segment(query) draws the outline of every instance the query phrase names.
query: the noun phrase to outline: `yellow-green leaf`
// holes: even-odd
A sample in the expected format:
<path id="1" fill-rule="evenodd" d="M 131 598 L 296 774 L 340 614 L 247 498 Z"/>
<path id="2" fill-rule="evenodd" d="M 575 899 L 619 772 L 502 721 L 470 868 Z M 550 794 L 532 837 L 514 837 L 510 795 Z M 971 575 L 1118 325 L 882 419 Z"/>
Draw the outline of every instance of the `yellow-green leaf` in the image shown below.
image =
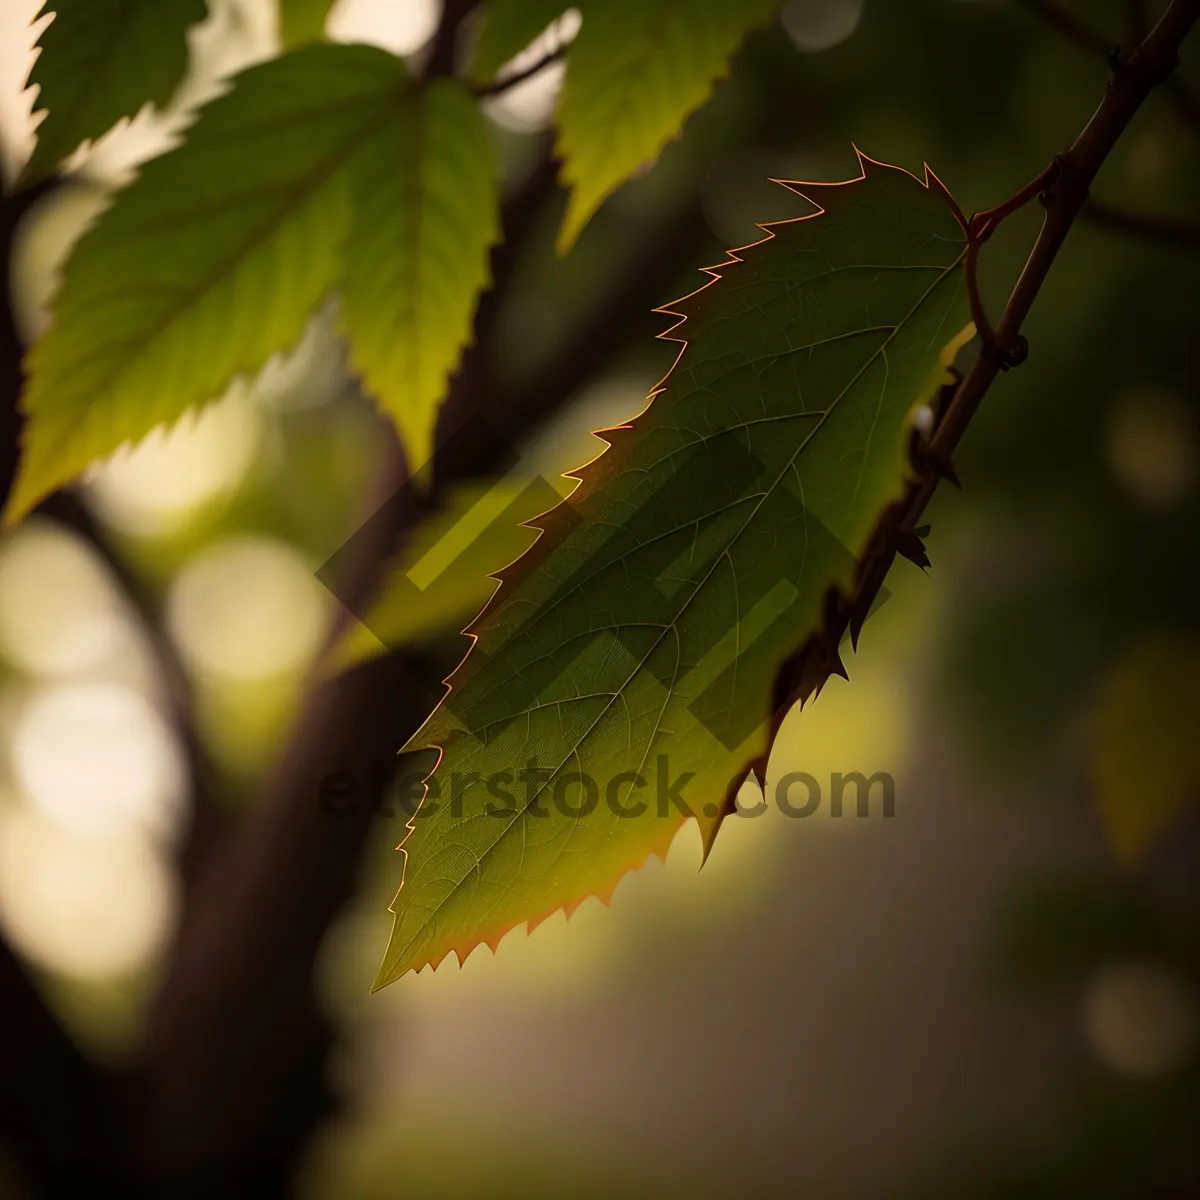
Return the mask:
<path id="1" fill-rule="evenodd" d="M 372 46 L 311 45 L 239 75 L 232 91 L 205 108 L 182 146 L 150 164 L 79 244 L 68 264 L 51 328 L 29 354 L 22 461 L 5 517 L 10 523 L 94 461 L 221 394 L 235 376 L 259 370 L 273 352 L 297 342 L 314 307 L 338 286 L 345 290 L 344 320 L 357 364 L 407 436 L 417 462 L 426 456 L 433 411 L 467 329 L 477 293 L 486 277 L 486 249 L 496 226 L 494 165 L 475 104 L 459 85 L 445 80 L 424 94 L 409 80 L 402 60 Z"/>
<path id="2" fill-rule="evenodd" d="M 147 104 L 166 105 L 186 71 L 188 56 L 185 30 L 205 17 L 205 0 L 46 0 L 42 11 L 56 14 L 38 41 L 42 51 L 31 72 L 28 84 L 41 87 L 36 108 L 49 110 L 38 130 L 38 143 L 23 178 L 31 183 L 48 175 L 84 141 L 99 137 L 124 117 L 133 117 Z"/>
<path id="3" fill-rule="evenodd" d="M 498 236 L 498 170 L 487 124 L 474 98 L 455 80 L 439 80 L 417 95 L 356 155 L 352 169 L 357 218 L 346 248 L 346 269 L 343 290 L 343 326 L 350 340 L 352 362 L 370 392 L 399 427 L 414 469 L 430 458 L 437 405 L 469 334 L 477 296 L 489 279 L 488 250 Z"/>
<path id="4" fill-rule="evenodd" d="M 450 681 L 450 692 L 406 749 L 440 749 L 430 792 L 410 823 L 393 935 L 378 981 L 500 939 L 512 926 L 611 892 L 623 873 L 665 850 L 687 816 L 696 816 L 709 846 L 729 790 L 760 752 L 778 666 L 818 626 L 829 587 L 851 589 L 855 566 L 884 508 L 905 485 L 910 412 L 944 378 L 944 350 L 967 321 L 963 229 L 940 185 L 864 159 L 862 178 L 842 185 L 797 185 L 822 211 L 770 227 L 773 234 L 711 271 L 714 280 L 667 312 L 685 319 L 686 350 L 642 414 L 604 435 L 610 447 L 575 476 L 581 481 L 568 500 L 535 523 L 544 532 L 530 553 L 503 574 L 503 586 L 470 629 L 477 641 Z"/>
<path id="5" fill-rule="evenodd" d="M 560 251 L 569 248 L 601 202 L 641 165 L 654 159 L 679 132 L 686 118 L 707 99 L 749 29 L 766 22 L 777 7 L 777 0 L 590 0 L 582 5 L 583 24 L 571 47 L 560 110 L 558 148 L 563 161 L 563 177 L 572 192 L 559 241 Z"/>
<path id="6" fill-rule="evenodd" d="M 1200 693 L 1200 642 L 1193 637 L 1161 635 L 1140 643 L 1118 662 L 1103 685 L 1095 716 L 1093 773 L 1100 813 L 1115 856 L 1126 866 L 1139 864 L 1178 820 L 1188 805 L 1200 800 L 1200 741 L 1195 727 L 1196 696 Z"/>

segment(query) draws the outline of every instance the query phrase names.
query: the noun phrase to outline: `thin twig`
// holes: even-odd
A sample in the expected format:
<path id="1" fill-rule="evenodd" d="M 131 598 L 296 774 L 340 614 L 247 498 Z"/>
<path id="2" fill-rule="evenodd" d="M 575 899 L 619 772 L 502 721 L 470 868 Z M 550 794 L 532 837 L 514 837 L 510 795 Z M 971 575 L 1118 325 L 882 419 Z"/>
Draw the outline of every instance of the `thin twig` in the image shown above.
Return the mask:
<path id="1" fill-rule="evenodd" d="M 1040 16 L 1046 23 L 1083 48 L 1110 61 L 1119 54 L 1119 49 L 1102 34 L 1089 26 L 1052 0 L 1016 0 L 1024 7 Z M 1182 117 L 1192 125 L 1200 128 L 1200 97 L 1181 79 L 1173 77 L 1164 82 L 1163 90 Z M 1137 0 L 1129 0 L 1127 7 L 1127 23 L 1135 45 L 1144 39 L 1148 23 L 1145 5 Z"/>
<path id="2" fill-rule="evenodd" d="M 1200 0 L 1173 0 L 1160 21 L 1114 77 L 1098 110 L 1063 158 L 1054 184 L 1046 198 L 1046 217 L 1037 240 L 998 325 L 996 333 L 1005 345 L 1015 344 L 1032 305 L 1077 216 L 1089 197 L 1089 188 L 1109 154 L 1150 92 L 1168 77 L 1176 65 L 1179 47 L 1200 16 Z M 984 347 L 931 439 L 932 448 L 948 459 L 990 385 L 1005 365 L 988 347 Z"/>
<path id="3" fill-rule="evenodd" d="M 1020 330 L 1069 232 L 1087 202 L 1089 186 L 1149 93 L 1167 78 L 1177 62 L 1178 49 L 1200 17 L 1200 0 L 1174 0 L 1135 52 L 1117 70 L 1097 111 L 1069 150 L 1060 159 L 1053 185 L 1043 199 L 1046 210 L 1043 226 L 991 340 L 984 341 L 968 374 L 945 391 L 931 440 L 919 443 L 913 457 L 920 473 L 901 498 L 884 512 L 858 569 L 851 596 L 831 588 L 824 623 L 781 667 L 775 690 L 775 714 L 768 748 L 788 707 L 817 693 L 832 673 L 843 673 L 839 646 L 848 631 L 855 641 L 898 552 L 920 560 L 923 554 L 918 525 L 941 477 L 955 479 L 950 461 L 961 438 L 998 374 L 1014 365 L 1010 350 L 1025 343 Z M 749 766 L 754 769 L 765 766 L 765 754 Z M 734 792 L 726 800 L 726 812 L 733 810 Z"/>
<path id="4" fill-rule="evenodd" d="M 530 66 L 498 79 L 487 85 L 475 88 L 475 94 L 481 98 L 495 97 L 524 82 L 550 66 L 562 60 L 565 54 L 565 47 L 560 45 Z"/>
<path id="5" fill-rule="evenodd" d="M 986 242 L 1002 221 L 1044 194 L 1054 182 L 1061 169 L 1061 159 L 1056 157 L 1041 173 L 1006 201 L 994 207 L 975 214 L 970 220 L 969 229 L 972 240 L 981 243 Z"/>

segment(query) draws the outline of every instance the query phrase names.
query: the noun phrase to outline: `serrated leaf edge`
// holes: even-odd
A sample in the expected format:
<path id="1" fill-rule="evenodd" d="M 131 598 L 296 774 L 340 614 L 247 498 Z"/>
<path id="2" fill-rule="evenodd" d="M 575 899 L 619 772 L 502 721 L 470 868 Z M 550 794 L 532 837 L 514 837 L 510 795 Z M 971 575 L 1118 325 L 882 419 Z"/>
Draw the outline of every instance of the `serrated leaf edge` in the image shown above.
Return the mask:
<path id="1" fill-rule="evenodd" d="M 431 748 L 438 754 L 423 781 L 432 778 L 444 756 L 444 747 L 417 740 L 452 691 L 454 677 L 466 664 L 479 638 L 472 630 L 503 598 L 513 570 L 521 563 L 523 572 L 542 563 L 554 547 L 544 535 L 552 530 L 554 514 L 562 512 L 579 485 L 615 443 L 615 437 L 628 432 L 664 390 L 686 352 L 689 339 L 677 334 L 689 316 L 681 307 L 722 279 L 726 270 L 743 262 L 742 254 L 776 238 L 775 229 L 824 216 L 826 209 L 808 192 L 863 183 L 872 168 L 903 171 L 925 187 L 941 193 L 965 234 L 968 225 L 954 197 L 926 162 L 923 179 L 900 167 L 870 158 L 854 145 L 860 175 L 840 181 L 800 181 L 771 178 L 815 207 L 813 213 L 754 224 L 765 236 L 727 251 L 724 260 L 699 270 L 710 278 L 689 293 L 651 311 L 676 320 L 655 338 L 676 344 L 680 347 L 670 367 L 650 390 L 642 407 L 624 422 L 592 431 L 605 444 L 590 460 L 560 477 L 576 481 L 576 488 L 556 505 L 520 524 L 537 532 L 534 544 L 505 567 L 489 575 L 498 585 L 475 617 L 461 631 L 471 642 L 461 661 L 443 681 L 446 692 L 416 734 L 402 747 L 401 754 Z M 371 989 L 375 992 L 411 970 L 418 973 L 428 965 L 435 971 L 452 952 L 461 966 L 475 949 L 484 944 L 495 953 L 504 936 L 524 923 L 528 933 L 562 909 L 568 918 L 592 895 L 608 906 L 618 884 L 626 875 L 641 868 L 653 856 L 665 862 L 672 843 L 689 818 L 681 815 L 664 841 L 624 868 L 603 888 L 586 891 L 576 899 L 552 906 L 532 917 L 519 919 L 472 941 L 470 945 L 451 945 L 442 955 L 396 974 L 388 973 L 387 956 Z M 415 830 L 417 806 L 396 849 L 403 857 L 401 881 L 389 909 L 398 922 L 398 907 L 405 883 L 408 853 L 404 846 Z M 778 729 L 773 728 L 763 753 L 747 763 L 740 779 L 751 773 L 761 784 L 760 765 L 765 766 Z M 727 811 L 724 807 L 707 835 L 701 824 L 703 851 L 702 864 L 706 862 Z"/>

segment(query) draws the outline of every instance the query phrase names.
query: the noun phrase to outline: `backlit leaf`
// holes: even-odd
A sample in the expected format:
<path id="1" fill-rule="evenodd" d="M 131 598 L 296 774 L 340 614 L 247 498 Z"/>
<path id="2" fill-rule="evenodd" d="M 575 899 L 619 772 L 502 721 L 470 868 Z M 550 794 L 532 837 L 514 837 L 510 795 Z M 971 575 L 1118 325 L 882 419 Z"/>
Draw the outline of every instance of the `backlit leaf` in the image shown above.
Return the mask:
<path id="1" fill-rule="evenodd" d="M 188 58 L 186 29 L 206 16 L 206 0 L 47 0 L 42 11 L 56 14 L 38 41 L 42 51 L 31 72 L 28 84 L 41 87 L 35 107 L 49 111 L 38 130 L 38 142 L 24 176 L 31 183 L 49 174 L 84 141 L 100 137 L 124 117 L 133 117 L 148 103 L 163 107 L 185 74 Z"/>
<path id="2" fill-rule="evenodd" d="M 560 250 L 568 249 L 602 201 L 641 165 L 652 160 L 679 132 L 686 118 L 707 99 L 749 29 L 765 23 L 777 7 L 777 0 L 592 0 L 582 5 L 583 24 L 571 48 L 560 108 L 558 147 L 571 196 L 560 238 Z"/>
<path id="3" fill-rule="evenodd" d="M 433 406 L 486 272 L 486 247 L 495 223 L 491 155 L 479 139 L 478 116 L 470 99 L 447 80 L 425 96 L 409 80 L 402 60 L 372 46 L 311 45 L 242 73 L 232 91 L 207 107 L 181 147 L 151 162 L 78 245 L 66 269 L 52 326 L 29 354 L 22 461 L 5 519 L 16 521 L 43 496 L 104 455 L 220 395 L 235 376 L 259 370 L 271 354 L 297 342 L 315 305 L 344 283 L 344 317 L 356 361 L 402 428 L 426 439 Z M 431 329 L 432 307 L 440 310 L 442 325 Z"/>
<path id="4" fill-rule="evenodd" d="M 795 186 L 824 211 L 771 226 L 770 235 L 712 270 L 713 281 L 665 312 L 682 318 L 687 350 L 641 415 L 604 435 L 610 448 L 583 469 L 572 497 L 536 523 L 544 532 L 532 550 L 504 573 L 504 584 L 470 629 L 478 640 L 451 680 L 451 691 L 407 748 L 439 747 L 441 758 L 405 843 L 405 873 L 380 983 L 483 942 L 495 945 L 508 929 L 596 895 L 607 898 L 620 877 L 652 854 L 663 855 L 690 810 L 710 846 L 727 792 L 760 749 L 777 667 L 819 623 L 828 587 L 847 587 L 882 509 L 904 486 L 909 413 L 943 377 L 943 351 L 967 321 L 961 225 L 940 185 L 864 159 L 862 178 L 844 184 Z"/>
<path id="5" fill-rule="evenodd" d="M 497 163 L 486 122 L 476 101 L 455 81 L 439 80 L 413 98 L 354 160 L 355 225 L 346 246 L 346 272 L 343 289 L 343 325 L 350 338 L 352 363 L 372 394 L 400 428 L 412 465 L 420 466 L 429 460 L 437 405 L 469 334 L 476 298 L 489 279 L 488 250 L 499 234 Z"/>

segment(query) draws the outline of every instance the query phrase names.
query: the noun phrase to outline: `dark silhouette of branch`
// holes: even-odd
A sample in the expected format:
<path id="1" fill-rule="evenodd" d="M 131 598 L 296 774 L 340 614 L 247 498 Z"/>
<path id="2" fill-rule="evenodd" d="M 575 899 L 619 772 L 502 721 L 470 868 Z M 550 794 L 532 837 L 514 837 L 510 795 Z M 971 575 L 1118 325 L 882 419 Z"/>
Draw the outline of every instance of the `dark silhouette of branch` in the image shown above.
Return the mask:
<path id="1" fill-rule="evenodd" d="M 312 1129 L 335 1105 L 324 1072 L 334 1033 L 314 991 L 313 968 L 324 933 L 355 892 L 363 849 L 375 815 L 368 803 L 334 814 L 321 805 L 322 781 L 342 772 L 361 782 L 376 766 L 388 767 L 404 738 L 423 718 L 424 697 L 407 698 L 404 684 L 423 670 L 411 655 L 395 654 L 316 686 L 307 697 L 285 752 L 231 842 L 205 873 L 178 939 L 170 970 L 150 1021 L 147 1049 L 147 1171 L 158 1189 L 171 1196 L 280 1195 Z M 360 540 L 342 583 L 348 594 L 370 590 L 394 543 L 397 529 L 374 521 L 370 539 Z M 380 470 L 373 508 L 395 490 L 405 477 L 402 455 L 392 433 Z"/>
<path id="2" fill-rule="evenodd" d="M 311 990 L 313 963 L 326 930 L 355 893 L 363 852 L 378 816 L 364 795 L 378 796 L 396 763 L 396 751 L 419 726 L 437 698 L 427 681 L 443 679 L 466 646 L 457 646 L 444 661 L 403 648 L 318 686 L 310 696 L 265 791 L 194 902 L 152 1023 L 148 1057 L 155 1177 L 172 1196 L 206 1195 L 231 1186 L 262 1186 L 296 1157 L 313 1128 L 334 1106 L 324 1080 L 324 1064 L 334 1036 Z M 672 223 L 671 235 L 652 231 L 646 256 L 631 255 L 631 273 L 603 297 L 597 310 L 526 388 L 504 393 L 490 381 L 487 365 L 495 350 L 496 314 L 543 205 L 554 193 L 555 164 L 547 160 L 505 205 L 504 238 L 493 253 L 494 290 L 482 299 L 475 323 L 476 338 L 451 386 L 446 408 L 460 413 L 482 408 L 514 441 L 535 428 L 608 364 L 614 351 L 639 332 L 700 230 L 699 212 Z M 403 537 L 429 510 L 385 503 L 405 479 L 398 450 L 368 510 L 376 514 L 356 537 L 338 594 L 351 611 L 376 584 Z M 493 463 L 484 453 L 440 454 L 434 468 L 440 482 L 488 473 Z M 322 782 L 340 774 L 356 782 L 361 799 L 334 814 L 321 804 Z"/>
<path id="3" fill-rule="evenodd" d="M 322 782 L 342 774 L 376 797 L 396 763 L 396 751 L 424 719 L 435 700 L 427 680 L 441 680 L 462 653 L 460 646 L 443 662 L 412 650 L 398 650 L 313 688 L 264 790 L 223 854 L 212 862 L 190 907 L 150 1023 L 146 1062 L 147 1172 L 157 1188 L 173 1196 L 279 1192 L 314 1127 L 335 1105 L 324 1074 L 333 1032 L 313 990 L 313 966 L 324 935 L 356 890 L 364 850 L 378 815 L 370 802 L 333 814 L 322 803 Z M 678 269 L 682 237 L 662 238 L 648 262 L 635 257 L 630 278 L 603 299 L 603 317 L 593 318 L 543 375 L 518 394 L 501 395 L 488 377 L 495 350 L 496 318 L 536 221 L 555 189 L 556 164 L 548 158 L 503 206 L 503 238 L 492 254 L 493 290 L 480 300 L 474 338 L 452 383 L 445 408 L 451 412 L 485 407 L 513 438 L 552 414 L 606 364 L 613 349 L 634 332 L 638 318 L 663 295 L 664 275 Z M 336 592 L 352 612 L 378 584 L 398 544 L 428 509 L 390 501 L 407 475 L 398 443 L 390 445 L 370 509 L 376 513 L 353 542 Z M 442 480 L 488 470 L 486 458 L 440 458 L 435 471 Z M 430 69 L 451 63 L 453 39 L 443 27 L 436 39 Z"/>
<path id="4" fill-rule="evenodd" d="M 476 6 L 476 0 L 444 0 L 441 15 L 431 44 L 429 57 L 425 69 L 426 79 L 454 75 L 460 32 L 466 18 Z"/>
<path id="5" fill-rule="evenodd" d="M 1035 13 L 1056 30 L 1088 51 L 1108 59 L 1119 56 L 1119 47 L 1053 0 L 1017 0 L 1022 6 Z M 1192 125 L 1200 126 L 1200 98 L 1183 80 L 1173 77 L 1163 83 L 1163 90 L 1180 114 Z M 1127 0 L 1127 24 L 1133 44 L 1137 44 L 1144 40 L 1149 23 L 1146 7 L 1142 0 Z"/>
<path id="6" fill-rule="evenodd" d="M 1090 223 L 1125 234 L 1160 243 L 1184 247 L 1200 246 L 1200 222 L 1186 218 L 1132 211 L 1090 198 L 1082 210 L 1081 216 Z"/>
<path id="7" fill-rule="evenodd" d="M 83 1195 L 104 1185 L 115 1186 L 124 1174 L 127 1145 L 123 1108 L 114 1080 L 85 1058 L 45 1004 L 30 974 L 6 941 L 0 936 L 0 1013 L 3 1019 L 4 1050 L 0 1072 L 0 1135 L 26 1179 L 46 1195 Z"/>
<path id="8" fill-rule="evenodd" d="M 1026 348 L 1021 329 L 1073 225 L 1087 205 L 1091 183 L 1144 101 L 1175 70 L 1180 46 L 1200 18 L 1200 0 L 1172 0 L 1165 13 L 1131 56 L 1116 64 L 1114 76 L 1096 112 L 1053 171 L 1053 181 L 1041 198 L 1046 211 L 1042 228 L 992 337 L 982 339 L 979 352 L 967 375 L 943 390 L 935 425 L 928 442 L 914 434 L 913 463 L 917 475 L 902 498 L 885 510 L 858 568 L 850 596 L 832 588 L 827 598 L 825 623 L 784 664 L 775 683 L 775 729 L 789 705 L 809 699 L 834 673 L 845 674 L 839 648 L 847 632 L 855 642 L 898 553 L 920 563 L 927 563 L 919 522 L 941 478 L 958 482 L 951 464 L 954 451 L 996 377 L 1023 360 Z M 1005 204 L 992 211 L 1010 211 L 1014 205 Z M 1047 171 L 1037 177 L 1044 183 Z"/>
<path id="9" fill-rule="evenodd" d="M 482 98 L 498 96 L 531 78 L 553 64 L 562 60 L 565 54 L 565 47 L 559 46 L 528 67 L 498 79 L 487 85 L 475 89 L 476 95 Z"/>

